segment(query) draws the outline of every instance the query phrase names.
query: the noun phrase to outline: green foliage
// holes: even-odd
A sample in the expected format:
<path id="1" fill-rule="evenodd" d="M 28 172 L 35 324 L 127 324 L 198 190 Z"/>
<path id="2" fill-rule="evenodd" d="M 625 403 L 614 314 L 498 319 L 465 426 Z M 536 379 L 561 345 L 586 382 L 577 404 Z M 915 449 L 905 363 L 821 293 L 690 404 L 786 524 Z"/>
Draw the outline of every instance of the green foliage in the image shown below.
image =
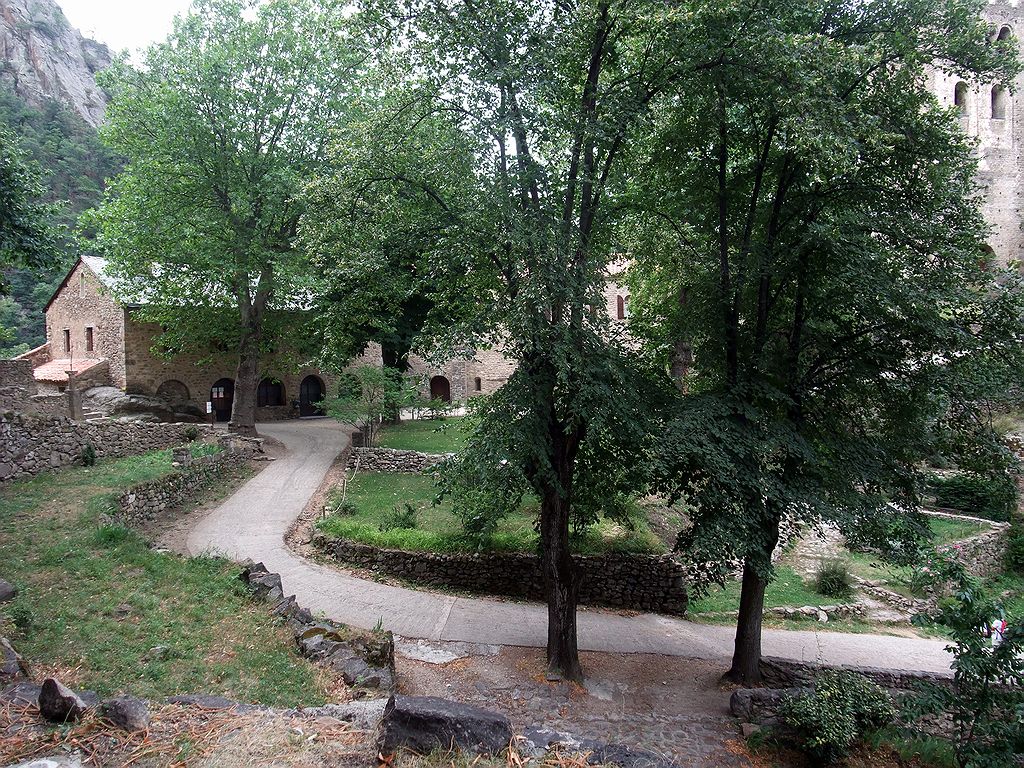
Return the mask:
<path id="1" fill-rule="evenodd" d="M 368 365 L 362 365 L 343 373 L 340 378 L 337 397 L 326 401 L 326 409 L 329 415 L 343 422 L 357 426 L 363 433 L 365 447 L 376 446 L 383 421 L 397 418 L 401 408 L 410 401 L 415 391 L 415 384 L 393 368 Z"/>
<path id="2" fill-rule="evenodd" d="M 853 590 L 853 582 L 848 563 L 842 560 L 836 559 L 823 563 L 815 578 L 815 590 L 821 595 L 832 598 L 844 598 L 849 597 Z"/>
<path id="3" fill-rule="evenodd" d="M 1011 518 L 1011 526 L 1007 534 L 1006 567 L 1008 571 L 1024 576 L 1024 516 L 1017 514 Z"/>
<path id="4" fill-rule="evenodd" d="M 52 221 L 55 211 L 54 207 L 45 203 L 40 170 L 27 156 L 14 134 L 0 125 L 0 271 L 15 267 L 38 271 L 50 266 L 57 256 L 56 245 L 57 240 Z M 0 272 L 0 297 L 9 291 L 4 271 Z"/>
<path id="5" fill-rule="evenodd" d="M 914 565 L 922 560 L 932 535 L 929 518 L 919 513 L 916 509 L 907 510 L 884 507 L 880 509 L 869 509 L 847 518 L 843 533 L 848 546 L 854 552 L 876 552 L 884 562 L 901 566 Z"/>
<path id="6" fill-rule="evenodd" d="M 1011 764 L 1024 752 L 1024 634 L 1021 630 L 1024 615 L 1006 614 L 1003 605 L 955 560 L 937 556 L 929 564 L 934 584 L 945 597 L 940 600 L 937 615 L 916 620 L 937 622 L 951 634 L 953 642 L 945 649 L 953 655 L 953 686 L 933 684 L 922 685 L 918 695 L 908 703 L 907 713 L 912 719 L 926 715 L 944 715 L 952 719 L 957 765 L 961 768 L 980 768 L 995 764 Z M 1006 618 L 1009 628 L 1000 644 L 994 644 L 990 636 L 991 622 Z"/>
<path id="7" fill-rule="evenodd" d="M 34 622 L 32 610 L 27 600 L 20 596 L 2 607 L 2 611 L 5 616 L 18 631 L 25 632 L 30 630 Z"/>
<path id="8" fill-rule="evenodd" d="M 190 425 L 185 427 L 182 433 L 184 438 L 189 442 L 193 442 L 199 437 L 200 431 L 198 427 L 194 425 Z"/>
<path id="9" fill-rule="evenodd" d="M 90 467 L 95 466 L 97 459 L 97 455 L 95 449 L 92 444 L 87 444 L 82 450 L 79 457 L 79 461 L 83 466 Z"/>
<path id="10" fill-rule="evenodd" d="M 219 444 L 213 443 L 201 443 L 190 446 L 190 453 L 193 458 L 200 458 L 217 454 L 223 452 L 223 448 Z"/>
<path id="11" fill-rule="evenodd" d="M 417 510 L 411 503 L 406 503 L 401 507 L 393 507 L 392 510 L 384 514 L 381 518 L 379 526 L 380 530 L 385 533 L 395 530 L 411 530 L 417 528 L 418 518 Z"/>
<path id="12" fill-rule="evenodd" d="M 940 507 L 958 510 L 970 515 L 1000 521 L 1008 521 L 1012 512 L 1017 509 L 1017 484 L 1011 476 L 1004 474 L 994 477 L 988 477 L 974 473 L 958 473 L 944 476 L 936 476 L 930 480 L 929 487 L 935 498 L 935 504 Z"/>
<path id="13" fill-rule="evenodd" d="M 98 245 L 109 260 L 124 299 L 147 300 L 139 317 L 163 324 L 165 331 L 158 340 L 159 351 L 234 349 L 240 353 L 233 421 L 244 426 L 254 421 L 259 366 L 274 354 L 277 368 L 298 367 L 316 354 L 309 341 L 308 315 L 297 311 L 308 304 L 311 281 L 303 251 L 296 246 L 296 230 L 304 209 L 300 193 L 308 178 L 324 166 L 328 134 L 344 124 L 351 107 L 351 81 L 359 60 L 348 31 L 347 8 L 341 3 L 310 0 L 200 0 L 177 23 L 167 41 L 148 48 L 138 69 L 122 59 L 100 75 L 101 84 L 112 94 L 102 135 L 109 146 L 126 157 L 128 162 L 89 221 L 99 229 Z"/>
<path id="14" fill-rule="evenodd" d="M 766 587 L 765 608 L 786 607 L 799 607 L 819 604 L 820 596 L 813 587 L 805 582 L 804 578 L 791 567 L 786 565 L 779 565 L 775 569 L 771 583 Z M 736 611 L 740 601 L 740 584 L 736 581 L 728 581 L 722 586 L 709 586 L 700 594 L 693 595 L 687 613 L 696 617 L 706 614 L 722 614 Z M 850 602 L 847 598 L 837 598 L 836 603 Z"/>
<path id="15" fill-rule="evenodd" d="M 102 145 L 94 129 L 60 103 L 51 101 L 41 108 L 30 107 L 4 85 L 0 85 L 0 133 L 7 131 L 17 138 L 21 150 L 38 173 L 42 201 L 49 206 L 47 219 L 52 225 L 50 233 L 56 258 L 30 268 L 5 269 L 6 280 L 9 285 L 9 298 L 0 300 L 0 329 L 9 328 L 13 333 L 13 345 L 0 339 L 0 357 L 14 355 L 45 343 L 44 306 L 70 266 L 71 256 L 81 249 L 73 237 L 79 213 L 99 202 L 106 178 L 113 175 L 121 166 L 113 154 Z"/>
<path id="16" fill-rule="evenodd" d="M 801 740 L 802 748 L 817 762 L 829 765 L 847 754 L 852 746 L 869 732 L 887 725 L 893 721 L 896 713 L 891 699 L 885 691 L 862 675 L 844 670 L 828 670 L 817 676 L 812 690 L 786 700 L 781 711 L 784 722 L 796 731 Z"/>

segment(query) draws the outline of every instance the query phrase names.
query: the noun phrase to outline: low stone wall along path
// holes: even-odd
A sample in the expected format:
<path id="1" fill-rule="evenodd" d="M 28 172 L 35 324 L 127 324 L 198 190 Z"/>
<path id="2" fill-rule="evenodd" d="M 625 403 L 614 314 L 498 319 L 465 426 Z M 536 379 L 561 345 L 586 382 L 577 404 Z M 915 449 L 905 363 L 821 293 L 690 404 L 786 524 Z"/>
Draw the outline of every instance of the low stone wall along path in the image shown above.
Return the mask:
<path id="1" fill-rule="evenodd" d="M 305 507 L 348 440 L 346 430 L 328 420 L 260 424 L 260 432 L 285 444 L 289 452 L 246 484 L 191 531 L 186 542 L 190 553 L 216 552 L 240 560 L 261 561 L 280 576 L 303 605 L 334 620 L 370 630 L 381 619 L 384 627 L 404 637 L 541 648 L 546 642 L 547 610 L 542 604 L 459 597 L 391 586 L 361 579 L 342 570 L 319 565 L 293 554 L 284 542 L 286 532 Z M 682 657 L 726 660 L 732 656 L 733 628 L 707 625 L 655 614 L 622 615 L 600 610 L 581 610 L 579 616 L 580 649 L 624 653 L 652 653 Z M 891 668 L 897 670 L 943 672 L 950 668 L 943 640 L 807 631 L 764 630 L 764 655 L 811 662 Z"/>

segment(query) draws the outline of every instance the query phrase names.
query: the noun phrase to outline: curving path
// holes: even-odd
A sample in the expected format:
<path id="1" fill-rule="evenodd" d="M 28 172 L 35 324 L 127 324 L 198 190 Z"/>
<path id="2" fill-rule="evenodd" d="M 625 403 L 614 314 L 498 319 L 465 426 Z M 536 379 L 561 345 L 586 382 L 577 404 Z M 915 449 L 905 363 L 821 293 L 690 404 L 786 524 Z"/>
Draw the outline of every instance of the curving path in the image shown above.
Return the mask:
<path id="1" fill-rule="evenodd" d="M 250 558 L 281 574 L 286 594 L 295 594 L 300 604 L 340 622 L 371 629 L 381 619 L 385 627 L 404 637 L 501 645 L 543 647 L 546 642 L 546 609 L 543 605 L 451 596 L 386 585 L 362 579 L 337 569 L 322 566 L 295 555 L 284 542 L 285 533 L 315 493 L 337 455 L 347 444 L 348 434 L 333 420 L 315 420 L 260 425 L 260 431 L 285 443 L 289 452 L 262 471 L 198 524 L 188 535 L 187 547 L 190 554 L 217 553 L 239 560 Z M 692 658 L 729 659 L 732 653 L 733 629 L 650 614 L 626 616 L 607 611 L 581 609 L 579 616 L 580 650 L 660 654 Z M 949 671 L 949 660 L 944 641 L 831 632 L 764 630 L 763 647 L 764 655 L 824 663 L 884 667 L 896 670 Z"/>

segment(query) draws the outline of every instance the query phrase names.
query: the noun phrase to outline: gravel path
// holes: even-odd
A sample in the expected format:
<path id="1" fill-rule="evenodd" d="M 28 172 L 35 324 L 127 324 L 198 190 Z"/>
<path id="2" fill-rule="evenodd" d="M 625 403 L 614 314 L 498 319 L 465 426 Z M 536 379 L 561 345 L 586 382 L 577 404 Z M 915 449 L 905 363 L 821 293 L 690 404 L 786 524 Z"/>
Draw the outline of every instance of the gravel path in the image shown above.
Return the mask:
<path id="1" fill-rule="evenodd" d="M 369 629 L 378 623 L 404 637 L 526 647 L 543 647 L 546 639 L 546 609 L 543 605 L 446 595 L 381 584 L 356 577 L 343 570 L 322 566 L 295 555 L 284 543 L 285 534 L 319 486 L 335 458 L 348 442 L 347 432 L 331 420 L 313 420 L 260 425 L 261 432 L 282 442 L 289 450 L 196 525 L 187 537 L 186 548 L 192 554 L 215 552 L 236 559 L 252 558 L 281 574 L 287 594 L 296 594 L 300 604 L 333 619 Z M 604 610 L 583 609 L 578 617 L 581 650 L 623 653 L 643 653 L 722 661 L 731 657 L 733 634 L 731 627 L 707 625 L 651 614 L 628 615 Z M 944 641 L 829 632 L 764 630 L 763 649 L 766 655 L 823 663 L 888 667 L 897 670 L 946 671 L 950 667 Z"/>

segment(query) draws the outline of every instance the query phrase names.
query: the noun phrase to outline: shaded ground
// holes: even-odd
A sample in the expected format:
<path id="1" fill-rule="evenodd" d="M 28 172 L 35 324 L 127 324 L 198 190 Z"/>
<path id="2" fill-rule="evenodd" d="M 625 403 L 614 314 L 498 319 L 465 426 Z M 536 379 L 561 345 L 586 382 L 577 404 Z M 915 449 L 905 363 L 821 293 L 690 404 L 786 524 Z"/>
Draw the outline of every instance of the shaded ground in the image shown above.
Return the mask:
<path id="1" fill-rule="evenodd" d="M 722 663 L 649 655 L 584 653 L 582 659 L 588 680 L 584 688 L 568 683 L 549 683 L 544 678 L 544 653 L 540 649 L 475 647 L 476 654 L 440 665 L 401 657 L 398 668 L 401 693 L 444 697 L 504 712 L 518 728 L 536 724 L 582 737 L 647 749 L 673 759 L 685 766 L 748 766 L 737 725 L 728 712 L 729 690 L 719 685 Z M 445 644 L 419 644 L 418 648 L 445 648 Z"/>

